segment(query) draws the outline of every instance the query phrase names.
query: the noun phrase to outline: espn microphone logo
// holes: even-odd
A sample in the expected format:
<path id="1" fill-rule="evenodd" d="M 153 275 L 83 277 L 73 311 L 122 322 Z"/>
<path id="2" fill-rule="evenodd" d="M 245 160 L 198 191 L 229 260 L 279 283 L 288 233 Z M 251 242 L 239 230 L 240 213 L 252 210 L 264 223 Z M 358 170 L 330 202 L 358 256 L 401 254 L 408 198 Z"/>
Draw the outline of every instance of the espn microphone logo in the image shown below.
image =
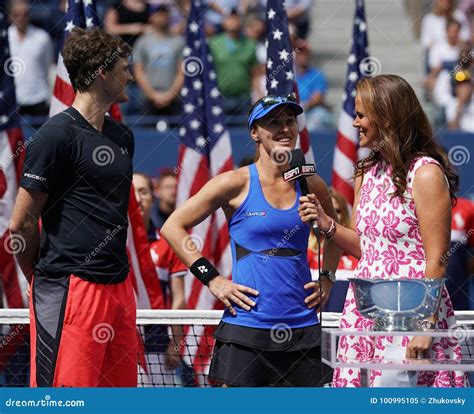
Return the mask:
<path id="1" fill-rule="evenodd" d="M 305 164 L 301 166 L 302 170 L 302 174 L 306 176 L 307 175 L 312 175 L 316 173 L 316 170 L 314 165 L 312 164 Z"/>
<path id="2" fill-rule="evenodd" d="M 293 180 L 298 177 L 302 175 L 301 167 L 299 166 L 297 166 L 283 173 L 283 178 L 285 182 Z"/>
<path id="3" fill-rule="evenodd" d="M 285 182 L 291 181 L 302 176 L 306 176 L 313 175 L 316 173 L 315 166 L 312 164 L 303 164 L 295 167 L 283 173 L 283 178 Z"/>

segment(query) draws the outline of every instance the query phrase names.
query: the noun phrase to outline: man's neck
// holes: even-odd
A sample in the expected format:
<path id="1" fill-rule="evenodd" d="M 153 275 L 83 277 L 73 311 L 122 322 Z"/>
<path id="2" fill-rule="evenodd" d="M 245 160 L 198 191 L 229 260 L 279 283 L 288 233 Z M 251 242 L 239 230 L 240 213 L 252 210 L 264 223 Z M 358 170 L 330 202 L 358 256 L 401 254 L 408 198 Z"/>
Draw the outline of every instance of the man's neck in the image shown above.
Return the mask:
<path id="1" fill-rule="evenodd" d="M 27 34 L 28 26 L 20 26 L 16 25 L 15 27 L 16 27 L 18 34 L 20 38 L 24 38 L 26 35 Z"/>
<path id="2" fill-rule="evenodd" d="M 88 93 L 78 93 L 72 105 L 72 107 L 76 109 L 93 127 L 99 131 L 102 131 L 106 112 L 109 110 L 109 105 L 100 101 L 99 99 L 92 94 Z"/>

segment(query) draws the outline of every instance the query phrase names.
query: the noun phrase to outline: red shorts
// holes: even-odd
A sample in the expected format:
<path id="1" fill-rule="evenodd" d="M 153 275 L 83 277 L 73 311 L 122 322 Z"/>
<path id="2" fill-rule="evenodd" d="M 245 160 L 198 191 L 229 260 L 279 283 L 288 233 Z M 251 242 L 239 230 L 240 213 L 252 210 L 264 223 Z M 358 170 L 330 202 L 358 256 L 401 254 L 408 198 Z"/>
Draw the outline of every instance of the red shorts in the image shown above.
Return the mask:
<path id="1" fill-rule="evenodd" d="M 137 387 L 137 356 L 136 305 L 134 293 L 129 279 L 119 284 L 98 284 L 89 282 L 72 275 L 65 278 L 53 279 L 38 275 L 34 278 L 30 303 L 31 343 L 31 373 L 30 386 L 35 387 Z"/>

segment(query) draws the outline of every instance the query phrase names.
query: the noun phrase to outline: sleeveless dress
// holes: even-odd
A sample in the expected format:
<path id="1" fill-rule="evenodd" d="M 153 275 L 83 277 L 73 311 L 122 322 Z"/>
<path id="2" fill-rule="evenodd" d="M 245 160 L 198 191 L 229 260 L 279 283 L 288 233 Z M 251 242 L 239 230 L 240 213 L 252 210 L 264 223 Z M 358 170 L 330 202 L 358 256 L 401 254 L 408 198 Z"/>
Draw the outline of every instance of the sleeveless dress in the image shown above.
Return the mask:
<path id="1" fill-rule="evenodd" d="M 300 218 L 298 210 L 301 191 L 298 182 L 295 187 L 296 192 L 294 205 L 287 209 L 275 209 L 265 198 L 255 163 L 249 166 L 250 181 L 248 195 L 229 220 L 229 232 L 231 240 L 232 262 L 232 281 L 255 289 L 260 293 L 256 297 L 248 295 L 257 303 L 249 312 L 234 304 L 237 315 L 233 316 L 227 309 L 214 335 L 216 341 L 209 373 L 209 379 L 235 386 L 262 386 L 313 387 L 320 386 L 322 375 L 320 348 L 320 326 L 315 309 L 307 309 L 304 299 L 311 293 L 304 289 L 304 285 L 312 280 L 306 254 L 310 229 Z"/>
<path id="2" fill-rule="evenodd" d="M 436 160 L 428 157 L 420 157 L 414 161 L 409 169 L 404 203 L 397 197 L 388 196 L 396 190 L 391 178 L 392 168 L 383 160 L 376 164 L 364 175 L 356 217 L 356 230 L 360 238 L 361 257 L 353 276 L 359 278 L 373 278 L 406 277 L 420 279 L 425 276 L 426 259 L 420 234 L 419 222 L 415 210 L 415 204 L 411 194 L 415 171 L 422 166 L 431 163 L 440 165 Z M 351 358 L 368 357 L 383 358 L 385 348 L 388 343 L 395 345 L 408 346 L 410 337 L 379 337 L 377 341 L 372 337 L 355 337 L 347 336 L 340 338 L 338 353 L 339 357 Z M 466 387 L 465 375 L 461 372 L 450 371 L 421 371 L 418 376 L 417 385 L 423 387 Z M 363 317 L 357 309 L 352 287 L 350 284 L 340 322 L 340 329 L 357 330 L 370 330 L 374 322 Z M 453 359 L 461 359 L 461 346 L 450 338 L 435 338 L 428 355 L 439 360 L 446 358 Z M 444 330 L 457 328 L 453 308 L 447 291 L 444 287 L 441 300 L 437 329 Z M 333 387 L 361 387 L 360 369 L 346 368 L 334 369 Z M 369 385 L 375 387 L 380 386 L 381 370 L 370 370 Z"/>
<path id="3" fill-rule="evenodd" d="M 297 182 L 294 206 L 288 209 L 278 209 L 269 204 L 264 195 L 260 182 L 256 165 L 252 163 L 249 167 L 250 179 L 248 195 L 229 221 L 229 232 L 231 240 L 232 260 L 232 281 L 258 290 L 260 295 L 251 298 L 257 303 L 251 311 L 246 311 L 236 306 L 237 316 L 232 316 L 228 310 L 224 311 L 223 322 L 238 325 L 255 328 L 271 329 L 278 325 L 286 325 L 292 329 L 314 325 L 318 322 L 316 312 L 307 308 L 303 300 L 310 294 L 302 287 L 312 279 L 306 255 L 310 228 L 302 222 L 298 212 L 301 191 Z"/>

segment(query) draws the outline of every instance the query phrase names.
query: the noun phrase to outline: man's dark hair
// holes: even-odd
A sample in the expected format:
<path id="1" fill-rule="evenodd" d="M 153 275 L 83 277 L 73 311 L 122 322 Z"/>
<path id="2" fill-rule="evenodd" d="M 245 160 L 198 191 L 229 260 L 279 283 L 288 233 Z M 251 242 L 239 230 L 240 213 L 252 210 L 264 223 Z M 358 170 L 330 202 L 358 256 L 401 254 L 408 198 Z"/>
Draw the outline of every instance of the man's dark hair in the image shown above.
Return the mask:
<path id="1" fill-rule="evenodd" d="M 132 49 L 121 38 L 115 35 L 107 33 L 97 27 L 91 30 L 85 30 L 77 27 L 72 30 L 65 43 L 62 54 L 64 63 L 69 75 L 71 83 L 75 92 L 84 92 L 89 89 L 91 85 L 98 75 L 100 70 L 107 71 L 111 70 L 116 62 L 120 57 L 125 58 L 131 55 Z"/>

